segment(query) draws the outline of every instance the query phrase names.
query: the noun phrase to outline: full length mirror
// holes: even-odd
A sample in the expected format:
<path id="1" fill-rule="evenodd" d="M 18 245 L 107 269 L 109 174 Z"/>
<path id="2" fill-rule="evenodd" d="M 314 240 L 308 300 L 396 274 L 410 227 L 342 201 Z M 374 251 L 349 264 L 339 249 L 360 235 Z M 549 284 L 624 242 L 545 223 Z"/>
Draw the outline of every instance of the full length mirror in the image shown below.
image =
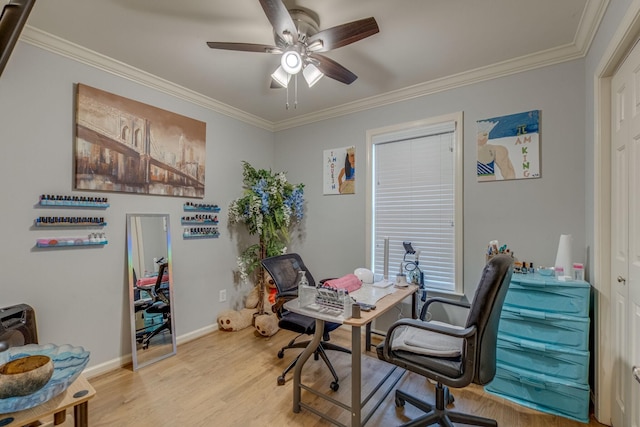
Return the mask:
<path id="1" fill-rule="evenodd" d="M 173 311 L 173 287 L 171 257 L 171 246 L 168 214 L 127 214 L 127 234 L 128 266 L 131 325 L 133 370 L 137 369 L 175 354 L 176 346 Z"/>

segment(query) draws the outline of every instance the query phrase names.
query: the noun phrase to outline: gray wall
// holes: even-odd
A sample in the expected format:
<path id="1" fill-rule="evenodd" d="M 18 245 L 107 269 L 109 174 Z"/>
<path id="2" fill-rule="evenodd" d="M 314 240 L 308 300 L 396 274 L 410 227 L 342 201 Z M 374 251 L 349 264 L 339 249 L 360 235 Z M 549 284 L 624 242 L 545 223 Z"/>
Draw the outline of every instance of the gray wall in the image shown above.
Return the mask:
<path id="1" fill-rule="evenodd" d="M 460 111 L 464 112 L 464 221 L 465 293 L 470 296 L 480 275 L 486 243 L 493 238 L 509 245 L 521 259 L 544 265 L 553 264 L 560 233 L 573 234 L 575 261 L 586 261 L 586 250 L 592 243 L 593 71 L 630 0 L 612 2 L 587 58 L 476 84 L 283 131 L 274 134 L 19 41 L 0 81 L 0 139 L 4 148 L 0 161 L 2 208 L 0 264 L 4 277 L 0 285 L 0 307 L 25 302 L 36 308 L 41 341 L 82 345 L 92 351 L 91 366 L 110 363 L 130 353 L 128 308 L 125 268 L 125 213 L 132 212 L 170 213 L 172 230 L 177 334 L 184 337 L 213 326 L 218 312 L 237 302 L 242 290 L 232 283 L 239 238 L 245 240 L 247 235 L 232 233 L 226 228 L 226 206 L 241 193 L 241 159 L 255 166 L 287 171 L 290 182 L 304 182 L 307 210 L 300 232 L 295 233 L 290 249 L 300 252 L 316 277 L 342 275 L 365 263 L 365 130 Z M 35 208 L 40 193 L 71 194 L 72 188 L 74 84 L 79 82 L 207 122 L 207 176 L 205 201 L 221 205 L 221 239 L 183 241 L 179 224 L 184 198 L 108 194 L 111 206 L 106 210 L 108 245 L 98 248 L 34 251 L 35 239 L 51 232 L 32 229 L 33 218 L 50 212 Z M 541 109 L 542 178 L 489 184 L 475 182 L 475 120 L 534 109 Z M 355 144 L 358 158 L 356 195 L 322 196 L 322 150 Z M 218 303 L 218 290 L 229 289 L 229 303 Z"/>
<path id="2" fill-rule="evenodd" d="M 464 111 L 464 275 L 466 296 L 472 296 L 485 261 L 484 254 L 488 242 L 494 238 L 509 245 L 519 259 L 533 262 L 537 265 L 553 265 L 560 235 L 572 233 L 574 240 L 574 257 L 576 261 L 585 261 L 585 174 L 584 61 L 578 60 L 468 86 L 305 126 L 278 132 L 275 157 L 276 170 L 287 170 L 290 181 L 306 183 L 307 212 L 304 241 L 295 242 L 293 248 L 300 252 L 314 275 L 322 277 L 350 273 L 355 266 L 365 265 L 365 226 L 366 130 L 426 118 L 458 111 Z M 476 120 L 537 109 L 541 110 L 541 178 L 535 179 L 486 183 L 476 182 Z M 357 160 L 356 175 L 357 189 L 355 195 L 322 196 L 322 150 L 355 144 Z"/>
<path id="3" fill-rule="evenodd" d="M 90 367 L 114 361 L 130 353 L 129 311 L 125 264 L 125 213 L 169 213 L 171 217 L 175 291 L 175 319 L 178 337 L 215 326 L 217 313 L 235 300 L 233 277 L 237 247 L 227 228 L 226 214 L 228 203 L 242 193 L 242 160 L 249 161 L 258 167 L 270 167 L 273 161 L 274 141 L 273 134 L 203 108 L 19 41 L 0 80 L 0 139 L 3 153 L 0 157 L 1 207 L 0 235 L 3 243 L 0 247 L 0 307 L 26 302 L 35 308 L 41 342 L 66 343 L 83 346 L 91 351 Z M 74 84 L 79 82 L 193 118 L 207 123 L 206 192 L 204 201 L 220 204 L 220 239 L 183 240 L 180 220 L 183 202 L 191 199 L 113 193 L 107 194 L 111 206 L 105 211 L 88 211 L 86 215 L 103 214 L 108 224 L 105 229 L 109 242 L 104 248 L 60 249 L 34 250 L 36 238 L 64 234 L 75 235 L 76 230 L 33 230 L 33 220 L 40 215 L 76 215 L 74 210 L 46 210 L 35 207 L 40 194 L 72 194 L 73 174 Z M 219 289 L 227 288 L 230 302 L 218 303 Z"/>

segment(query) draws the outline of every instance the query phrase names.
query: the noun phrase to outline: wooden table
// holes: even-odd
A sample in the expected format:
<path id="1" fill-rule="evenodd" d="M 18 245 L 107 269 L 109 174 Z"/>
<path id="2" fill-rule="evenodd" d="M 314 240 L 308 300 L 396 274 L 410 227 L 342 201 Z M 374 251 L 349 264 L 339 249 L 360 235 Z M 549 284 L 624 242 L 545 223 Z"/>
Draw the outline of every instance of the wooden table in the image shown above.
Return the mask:
<path id="1" fill-rule="evenodd" d="M 328 415 L 317 410 L 301 401 L 301 393 L 303 389 L 351 412 L 351 427 L 360 427 L 366 423 L 381 402 L 378 402 L 372 410 L 363 417 L 363 407 L 373 395 L 391 376 L 397 367 L 393 368 L 363 401 L 362 397 L 361 370 L 362 364 L 361 359 L 362 347 L 361 340 L 362 326 L 368 327 L 373 320 L 381 315 L 410 296 L 412 297 L 412 314 L 415 318 L 417 286 L 411 285 L 405 288 L 396 288 L 394 293 L 385 296 L 376 302 L 376 309 L 366 312 L 362 310 L 360 318 L 345 318 L 325 314 L 300 306 L 298 299 L 287 302 L 284 307 L 290 311 L 312 317 L 316 319 L 315 333 L 312 340 L 300 356 L 295 368 L 293 380 L 293 412 L 298 413 L 303 407 L 330 422 L 339 426 L 345 425 Z M 325 321 L 344 324 L 350 326 L 352 330 L 352 344 L 351 401 L 349 405 L 338 402 L 326 395 L 301 383 L 301 372 L 306 361 L 314 352 L 320 343 L 323 335 Z M 388 389 L 386 395 L 402 376 L 398 376 Z M 366 333 L 370 333 L 369 328 Z"/>
<path id="2" fill-rule="evenodd" d="M 42 404 L 29 409 L 12 413 L 0 414 L 0 426 L 8 426 L 15 427 L 28 425 L 36 422 L 53 415 L 54 425 L 59 425 L 65 422 L 67 409 L 73 407 L 74 411 L 74 427 L 88 427 L 88 402 L 96 393 L 94 389 L 81 374 L 66 390 L 57 396 Z"/>

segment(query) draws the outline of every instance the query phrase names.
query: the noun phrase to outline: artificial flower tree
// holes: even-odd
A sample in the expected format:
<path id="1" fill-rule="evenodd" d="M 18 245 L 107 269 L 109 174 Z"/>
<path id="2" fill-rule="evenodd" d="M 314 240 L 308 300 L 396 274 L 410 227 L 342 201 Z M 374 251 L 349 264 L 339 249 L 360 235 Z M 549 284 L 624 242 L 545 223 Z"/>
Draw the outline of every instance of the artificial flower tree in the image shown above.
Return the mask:
<path id="1" fill-rule="evenodd" d="M 274 173 L 270 170 L 256 170 L 247 162 L 243 160 L 243 179 L 244 187 L 243 196 L 231 202 L 229 209 L 229 219 L 231 224 L 244 223 L 251 235 L 258 235 L 259 241 L 245 249 L 238 258 L 238 265 L 242 281 L 247 282 L 252 276 L 259 291 L 258 314 L 264 314 L 265 274 L 260 261 L 265 258 L 282 254 L 286 252 L 291 229 L 303 218 L 304 203 L 303 192 L 304 184 L 295 185 L 288 182 L 284 172 Z"/>

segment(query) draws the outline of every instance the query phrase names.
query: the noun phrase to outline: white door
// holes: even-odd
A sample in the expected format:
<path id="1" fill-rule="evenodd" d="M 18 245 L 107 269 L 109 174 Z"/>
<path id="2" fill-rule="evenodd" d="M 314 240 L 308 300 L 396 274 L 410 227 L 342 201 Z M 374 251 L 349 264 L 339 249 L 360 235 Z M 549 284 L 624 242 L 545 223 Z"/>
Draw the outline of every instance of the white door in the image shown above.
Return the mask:
<path id="1" fill-rule="evenodd" d="M 636 45 L 612 79 L 612 125 L 611 170 L 612 177 L 611 202 L 611 247 L 612 319 L 612 343 L 614 347 L 613 362 L 612 423 L 613 427 L 640 427 L 640 383 L 635 380 L 633 374 L 633 367 L 640 365 L 640 147 L 640 45 Z"/>

